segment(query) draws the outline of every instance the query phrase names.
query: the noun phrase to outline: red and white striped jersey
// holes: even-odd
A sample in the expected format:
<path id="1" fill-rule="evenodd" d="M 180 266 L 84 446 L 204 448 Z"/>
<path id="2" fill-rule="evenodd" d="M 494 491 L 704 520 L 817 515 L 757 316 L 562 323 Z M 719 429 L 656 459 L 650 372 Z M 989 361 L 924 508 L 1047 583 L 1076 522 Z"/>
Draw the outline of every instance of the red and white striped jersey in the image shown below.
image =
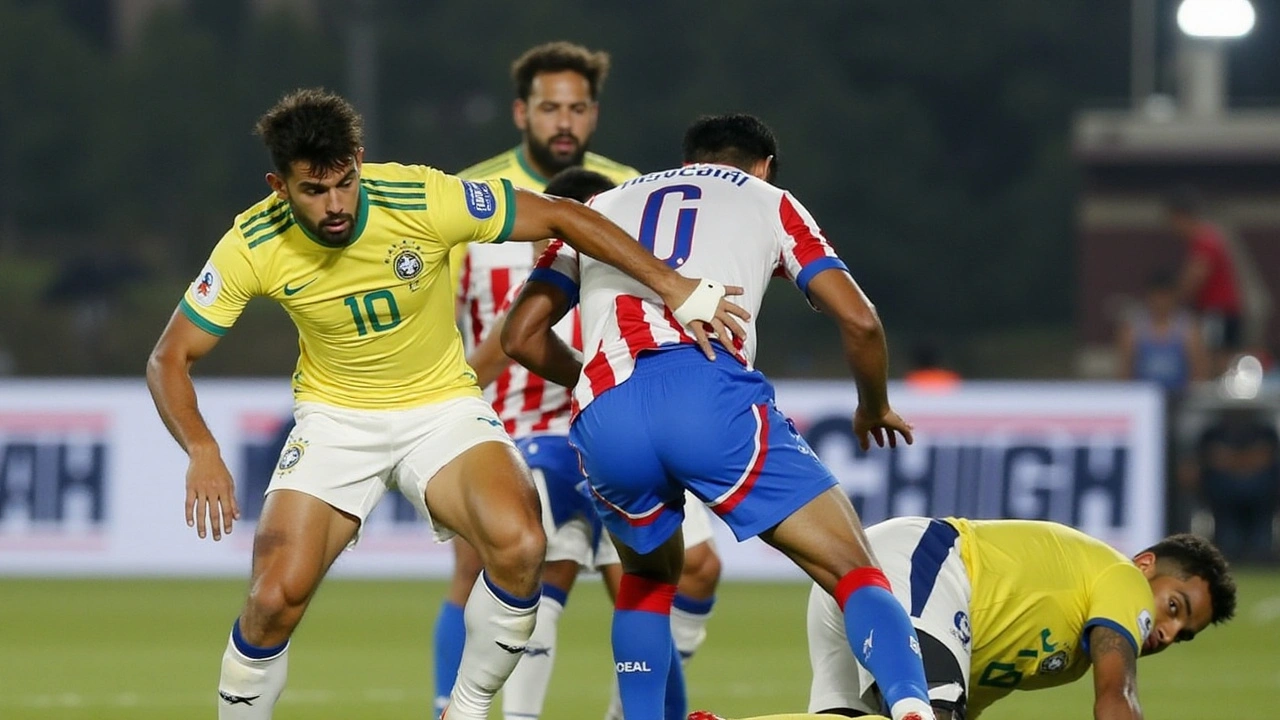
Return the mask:
<path id="1" fill-rule="evenodd" d="M 733 167 L 713 164 L 697 164 L 641 176 L 594 198 L 590 205 L 615 222 L 666 263 L 687 277 L 703 277 L 744 288 L 744 293 L 732 299 L 751 312 L 753 320 L 742 324 L 747 337 L 735 339 L 735 355 L 749 368 L 755 357 L 756 341 L 755 319 L 771 276 L 784 275 L 806 292 L 809 281 L 823 269 L 846 269 L 807 210 L 791 194 Z M 629 379 L 639 353 L 668 345 L 694 342 L 691 334 L 679 324 L 657 294 L 615 268 L 585 257 L 557 240 L 539 260 L 530 278 L 555 283 L 580 300 L 585 351 L 583 372 L 574 391 L 575 413 L 603 392 Z"/>
<path id="2" fill-rule="evenodd" d="M 469 353 L 487 336 L 499 316 L 506 312 L 533 265 L 532 248 L 524 242 L 507 245 L 473 245 L 468 248 L 459 285 L 459 301 L 463 309 L 464 339 Z M 483 389 L 485 399 L 490 402 L 509 435 L 518 439 L 533 434 L 567 434 L 570 424 L 571 396 L 568 389 L 545 380 L 517 363 L 511 363 L 489 387 Z M 581 351 L 582 341 L 578 310 L 574 308 L 553 328 L 566 342 Z"/>
<path id="3" fill-rule="evenodd" d="M 572 397 L 569 389 L 536 375 L 520 364 L 512 362 L 490 387 L 484 390 L 486 399 L 491 403 L 509 435 L 516 439 L 535 434 L 567 434 L 570 426 Z M 579 308 L 575 307 L 552 328 L 567 343 L 579 351 L 583 347 Z M 506 314 L 519 291 L 518 287 L 513 289 L 500 309 L 500 313 Z"/>

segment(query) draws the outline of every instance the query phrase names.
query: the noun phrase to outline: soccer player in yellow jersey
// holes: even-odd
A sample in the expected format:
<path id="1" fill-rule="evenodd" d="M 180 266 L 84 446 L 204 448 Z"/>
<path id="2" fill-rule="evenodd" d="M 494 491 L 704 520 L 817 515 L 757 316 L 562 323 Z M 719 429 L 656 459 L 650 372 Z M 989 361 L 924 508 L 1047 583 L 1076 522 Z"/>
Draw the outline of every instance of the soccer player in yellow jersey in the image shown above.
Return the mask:
<path id="1" fill-rule="evenodd" d="M 442 539 L 458 534 L 478 549 L 485 569 L 465 610 L 468 640 L 448 712 L 448 720 L 483 720 L 533 630 L 539 597 L 538 582 L 545 546 L 538 499 L 524 464 L 490 406 L 482 400 L 456 330 L 446 257 L 450 248 L 464 242 L 534 241 L 555 235 L 654 287 L 712 351 L 698 317 L 718 331 L 740 331 L 717 284 L 681 277 L 644 250 L 626 233 L 583 205 L 517 190 L 507 181 L 464 181 L 426 166 L 363 163 L 360 118 L 344 99 L 320 90 L 300 90 L 286 96 L 257 122 L 274 167 L 266 177 L 272 194 L 236 217 L 183 298 L 149 358 L 146 379 L 162 419 L 189 457 L 185 511 L 188 524 L 217 541 L 239 517 L 233 479 L 199 410 L 189 367 L 213 349 L 253 296 L 266 296 L 283 305 L 299 331 L 300 356 L 293 379 L 296 425 L 280 456 L 257 527 L 249 593 L 224 653 L 219 688 L 221 720 L 268 719 L 285 683 L 289 639 L 331 562 L 357 538 L 363 520 L 389 488 L 403 492 Z"/>
<path id="2" fill-rule="evenodd" d="M 896 518 L 866 529 L 870 544 L 902 605 L 909 611 L 920 641 L 932 702 L 939 720 L 975 720 L 985 708 L 1014 690 L 1033 690 L 1073 682 L 1093 668 L 1095 693 L 1094 716 L 1097 720 L 1129 720 L 1141 717 L 1136 680 L 1136 657 L 1158 653 L 1174 643 L 1188 641 L 1210 625 L 1233 617 L 1237 591 L 1224 558 L 1209 542 L 1192 535 L 1173 535 L 1129 559 L 1099 540 L 1061 524 L 1039 521 Z M 813 674 L 809 710 L 856 717 L 880 711 L 873 681 L 850 652 L 841 615 L 828 594 L 816 588 L 811 593 L 808 612 L 809 649 Z"/>
<path id="3" fill-rule="evenodd" d="M 459 177 L 472 180 L 508 179 L 516 186 L 542 192 L 551 178 L 566 168 L 578 167 L 597 172 L 617 185 L 640 174 L 634 169 L 588 151 L 597 125 L 599 97 L 609 71 L 609 54 L 561 41 L 534 46 L 514 61 L 510 69 L 515 91 L 511 117 L 522 136 L 520 145 L 459 172 Z M 477 244 L 458 245 L 451 254 L 451 267 L 459 286 L 460 317 L 465 343 L 473 351 L 490 332 L 508 292 L 526 279 L 541 246 Z M 692 657 L 704 639 L 722 566 L 711 542 L 712 530 L 707 512 L 700 503 L 688 503 L 684 528 L 687 552 L 672 618 L 673 637 L 683 660 Z M 455 561 L 450 588 L 438 616 L 433 637 L 437 713 L 447 699 L 462 655 L 463 607 L 480 571 L 480 557 L 465 542 L 453 541 Z M 536 661 L 523 666 L 504 692 L 504 708 L 516 716 L 537 717 L 552 663 Z M 544 621 L 556 616 L 558 590 L 572 587 L 579 564 L 566 558 L 571 553 L 553 536 L 549 541 L 546 585 L 551 587 L 541 610 Z M 517 441 L 535 432 L 538 424 L 522 421 L 512 401 L 503 406 L 498 400 L 499 415 Z M 610 546 L 597 561 L 614 589 L 621 574 Z M 621 720 L 621 706 L 615 691 L 606 720 Z M 538 390 L 524 395 L 525 411 L 536 410 Z M 520 397 L 520 388 L 507 388 L 509 397 Z"/>

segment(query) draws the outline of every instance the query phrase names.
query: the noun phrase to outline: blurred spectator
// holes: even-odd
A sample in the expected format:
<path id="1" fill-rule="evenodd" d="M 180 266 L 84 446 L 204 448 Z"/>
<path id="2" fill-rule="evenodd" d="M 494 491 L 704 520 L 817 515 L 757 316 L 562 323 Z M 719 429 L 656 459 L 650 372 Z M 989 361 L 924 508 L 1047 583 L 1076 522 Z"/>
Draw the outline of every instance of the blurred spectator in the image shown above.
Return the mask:
<path id="1" fill-rule="evenodd" d="M 1260 411 L 1250 408 L 1227 410 L 1203 432 L 1198 443 L 1199 491 L 1214 517 L 1214 541 L 1230 559 L 1253 561 L 1273 559 L 1273 523 L 1280 504 L 1280 439 L 1273 421 Z"/>
<path id="2" fill-rule="evenodd" d="M 1223 230 L 1205 217 L 1202 200 L 1194 189 L 1183 186 L 1167 197 L 1166 205 L 1171 226 L 1186 245 L 1186 257 L 1179 277 L 1178 288 L 1180 298 L 1200 315 L 1213 364 L 1212 374 L 1220 373 L 1231 355 L 1245 344 L 1245 314 L 1249 311 L 1252 328 L 1264 325 L 1270 302 L 1269 296 L 1246 250 Z"/>
<path id="3" fill-rule="evenodd" d="M 1170 395 L 1180 395 L 1191 381 L 1206 379 L 1208 372 L 1208 358 L 1205 347 L 1192 315 L 1178 306 L 1178 286 L 1172 274 L 1162 272 L 1152 276 L 1148 281 L 1144 301 L 1121 326 L 1117 334 L 1117 349 L 1120 362 L 1119 371 L 1122 378 L 1156 382 Z"/>
<path id="4" fill-rule="evenodd" d="M 962 378 L 958 373 L 943 366 L 940 352 L 937 346 L 930 342 L 921 342 L 914 346 L 911 352 L 911 368 L 904 377 L 904 382 L 913 389 L 927 391 L 944 391 L 956 388 Z"/>
<path id="5" fill-rule="evenodd" d="M 73 307 L 72 326 L 78 340 L 85 343 L 95 343 L 106 332 L 113 314 L 115 298 L 129 285 L 146 277 L 146 272 L 141 264 L 124 254 L 112 254 L 102 257 L 95 257 L 84 255 L 64 260 L 57 273 L 45 289 L 44 300 L 52 304 L 65 304 Z"/>

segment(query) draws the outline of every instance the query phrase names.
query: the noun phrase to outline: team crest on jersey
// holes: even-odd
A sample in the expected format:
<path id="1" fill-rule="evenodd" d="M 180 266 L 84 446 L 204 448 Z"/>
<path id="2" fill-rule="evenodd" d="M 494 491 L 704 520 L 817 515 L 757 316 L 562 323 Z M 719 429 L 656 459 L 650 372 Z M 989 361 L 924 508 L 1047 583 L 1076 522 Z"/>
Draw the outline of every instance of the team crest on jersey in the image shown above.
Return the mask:
<path id="1" fill-rule="evenodd" d="M 1041 674 L 1053 674 L 1065 670 L 1068 664 L 1068 655 L 1066 650 L 1058 650 L 1043 659 L 1040 663 L 1038 672 Z"/>
<path id="2" fill-rule="evenodd" d="M 489 184 L 483 182 L 469 181 L 463 181 L 463 189 L 468 210 L 472 216 L 479 220 L 485 220 L 490 218 L 496 213 L 497 205 L 495 196 Z"/>
<path id="3" fill-rule="evenodd" d="M 390 266 L 395 276 L 402 281 L 409 281 L 409 290 L 417 290 L 420 282 L 419 278 L 425 267 L 421 249 L 416 242 L 409 240 L 404 240 L 390 247 L 384 262 Z"/>
<path id="4" fill-rule="evenodd" d="M 216 301 L 222 286 L 221 276 L 210 261 L 203 268 L 191 287 L 192 296 L 197 304 L 203 307 L 209 307 Z"/>
<path id="5" fill-rule="evenodd" d="M 282 474 L 288 473 L 299 463 L 303 456 L 308 445 L 307 441 L 303 439 L 295 439 L 291 438 L 286 444 L 281 453 L 277 466 L 277 471 Z"/>

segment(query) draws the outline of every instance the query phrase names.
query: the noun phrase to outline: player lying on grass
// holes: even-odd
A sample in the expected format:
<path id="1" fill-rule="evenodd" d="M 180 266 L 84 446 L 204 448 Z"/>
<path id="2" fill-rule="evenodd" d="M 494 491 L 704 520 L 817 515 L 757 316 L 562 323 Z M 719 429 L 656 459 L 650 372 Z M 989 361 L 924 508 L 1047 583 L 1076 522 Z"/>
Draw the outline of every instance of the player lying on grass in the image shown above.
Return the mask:
<path id="1" fill-rule="evenodd" d="M 1136 659 L 1189 640 L 1210 625 L 1230 620 L 1236 608 L 1236 588 L 1223 556 L 1207 541 L 1189 534 L 1172 535 L 1130 559 L 1098 540 L 1064 525 L 1039 521 L 897 518 L 867 528 L 871 547 L 901 604 L 908 610 L 922 647 L 931 701 L 938 719 L 972 720 L 990 705 L 1014 690 L 1034 690 L 1076 681 L 1092 666 L 1095 690 L 1094 717 L 1100 720 L 1141 719 L 1136 682 Z M 843 617 L 828 594 L 816 587 L 811 592 L 808 611 L 808 633 L 813 679 L 808 710 L 857 717 L 883 711 L 874 681 L 849 650 Z"/>

